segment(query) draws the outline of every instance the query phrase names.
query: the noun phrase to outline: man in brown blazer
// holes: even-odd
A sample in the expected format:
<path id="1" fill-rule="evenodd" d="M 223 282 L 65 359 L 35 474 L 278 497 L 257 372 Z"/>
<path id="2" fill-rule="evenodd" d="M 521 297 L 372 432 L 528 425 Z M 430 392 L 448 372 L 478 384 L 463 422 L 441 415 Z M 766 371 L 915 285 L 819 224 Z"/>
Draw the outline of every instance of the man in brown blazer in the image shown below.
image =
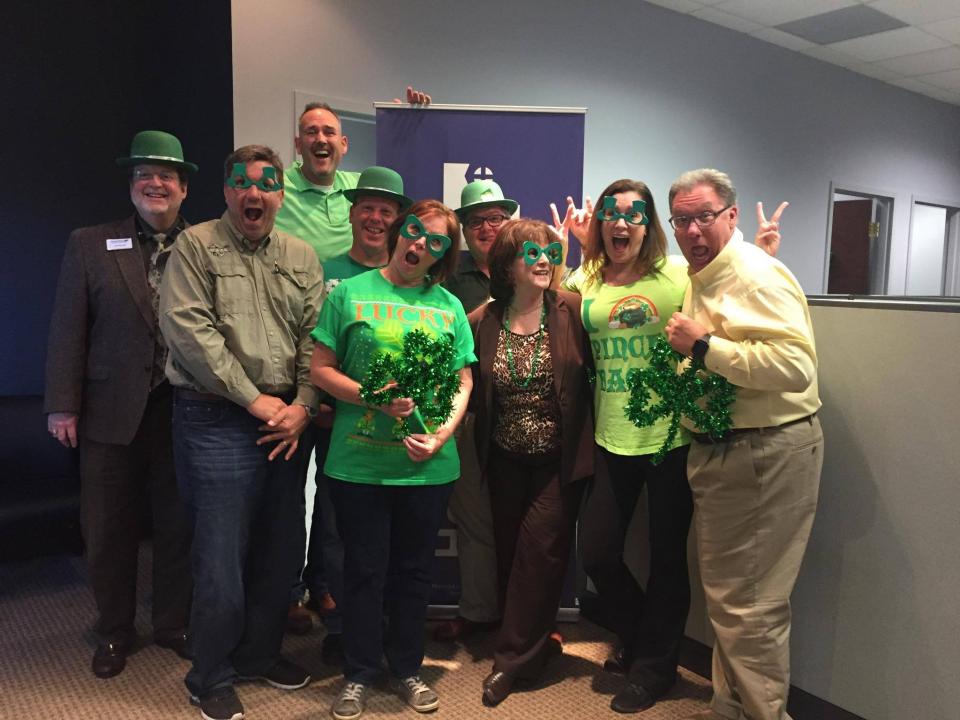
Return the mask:
<path id="1" fill-rule="evenodd" d="M 60 274 L 49 335 L 44 409 L 50 434 L 65 446 L 80 447 L 81 521 L 90 578 L 99 614 L 95 627 L 99 639 L 91 667 L 97 677 L 108 678 L 122 672 L 136 639 L 135 621 L 138 544 L 141 538 L 142 500 L 148 495 L 153 521 L 153 633 L 156 644 L 189 658 L 186 633 L 192 590 L 189 562 L 190 534 L 187 516 L 177 490 L 171 443 L 171 388 L 164 375 L 166 348 L 158 328 L 157 303 L 160 276 L 170 247 L 186 224 L 179 211 L 187 192 L 187 175 L 198 167 L 184 160 L 180 140 L 164 131 L 145 131 L 134 136 L 129 157 L 117 159 L 118 165 L 129 169 L 129 190 L 135 213 L 124 220 L 75 230 L 68 240 Z"/>

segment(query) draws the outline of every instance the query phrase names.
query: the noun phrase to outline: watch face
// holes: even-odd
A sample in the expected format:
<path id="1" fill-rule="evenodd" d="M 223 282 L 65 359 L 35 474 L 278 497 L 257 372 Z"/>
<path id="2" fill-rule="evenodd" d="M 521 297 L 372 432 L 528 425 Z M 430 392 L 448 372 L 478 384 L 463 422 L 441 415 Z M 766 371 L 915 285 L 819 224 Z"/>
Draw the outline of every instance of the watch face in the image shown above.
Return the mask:
<path id="1" fill-rule="evenodd" d="M 694 342 L 692 349 L 692 357 L 698 360 L 703 360 L 709 348 L 709 343 L 701 337 Z"/>

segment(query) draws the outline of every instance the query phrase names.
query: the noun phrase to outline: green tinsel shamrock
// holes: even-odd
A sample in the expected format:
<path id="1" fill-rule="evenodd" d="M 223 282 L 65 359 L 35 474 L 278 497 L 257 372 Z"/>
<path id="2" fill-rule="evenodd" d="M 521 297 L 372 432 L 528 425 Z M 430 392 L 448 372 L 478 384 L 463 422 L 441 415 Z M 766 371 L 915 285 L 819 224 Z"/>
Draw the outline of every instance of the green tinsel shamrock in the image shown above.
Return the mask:
<path id="1" fill-rule="evenodd" d="M 366 403 L 379 406 L 386 405 L 396 398 L 412 398 L 428 432 L 434 430 L 448 419 L 453 411 L 453 399 L 460 388 L 459 372 L 453 368 L 455 353 L 452 339 L 448 336 L 433 338 L 422 330 L 416 329 L 404 335 L 402 350 L 396 354 L 377 352 L 372 359 L 360 388 L 360 397 Z M 412 432 L 407 418 L 400 418 L 394 427 L 393 434 L 396 439 L 402 439 Z"/>
<path id="2" fill-rule="evenodd" d="M 692 361 L 681 374 L 676 373 L 677 363 L 685 359 L 683 355 L 673 350 L 666 338 L 661 335 L 652 346 L 649 367 L 630 371 L 627 378 L 630 397 L 625 408 L 625 416 L 640 428 L 651 425 L 660 417 L 671 417 L 668 433 L 663 444 L 651 460 L 654 465 L 659 464 L 675 440 L 682 414 L 694 422 L 700 431 L 718 438 L 731 429 L 730 407 L 735 399 L 735 387 L 720 375 L 710 373 L 704 376 L 699 372 L 706 369 L 701 361 Z M 659 397 L 659 401 L 648 408 L 651 390 Z M 695 400 L 706 396 L 705 409 L 698 406 Z"/>

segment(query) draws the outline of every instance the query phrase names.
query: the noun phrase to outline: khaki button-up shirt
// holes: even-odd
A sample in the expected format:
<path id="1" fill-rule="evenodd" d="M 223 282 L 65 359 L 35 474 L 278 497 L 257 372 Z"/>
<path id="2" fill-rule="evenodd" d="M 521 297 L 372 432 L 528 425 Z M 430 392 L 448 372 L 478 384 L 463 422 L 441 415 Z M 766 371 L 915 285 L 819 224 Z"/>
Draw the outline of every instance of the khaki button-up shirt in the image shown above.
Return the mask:
<path id="1" fill-rule="evenodd" d="M 246 408 L 260 393 L 277 396 L 296 391 L 295 402 L 316 408 L 319 393 L 308 379 L 313 346 L 310 334 L 317 320 L 322 292 L 322 271 L 314 251 L 305 243 L 276 229 L 255 247 L 232 225 L 227 212 L 219 219 L 194 226 L 180 234 L 166 268 L 160 294 L 160 326 L 170 350 L 166 370 L 168 379 L 175 386 L 221 395 Z"/>

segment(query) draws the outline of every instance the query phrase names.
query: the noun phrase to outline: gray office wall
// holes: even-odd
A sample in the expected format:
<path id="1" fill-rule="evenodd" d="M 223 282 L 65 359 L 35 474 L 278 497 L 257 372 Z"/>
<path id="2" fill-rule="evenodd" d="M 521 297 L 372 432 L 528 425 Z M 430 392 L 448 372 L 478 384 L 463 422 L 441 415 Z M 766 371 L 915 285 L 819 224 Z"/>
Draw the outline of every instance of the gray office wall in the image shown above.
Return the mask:
<path id="1" fill-rule="evenodd" d="M 808 293 L 822 292 L 830 181 L 873 188 L 896 197 L 889 291 L 904 292 L 910 194 L 960 198 L 960 108 L 924 97 L 705 22 L 646 3 L 488 0 L 481 3 L 428 0 L 278 0 L 266 6 L 253 0 L 233 0 L 235 142 L 263 142 L 288 150 L 294 121 L 293 90 L 304 90 L 362 105 L 399 96 L 408 83 L 430 90 L 438 102 L 450 103 L 587 106 L 584 188 L 593 195 L 614 178 L 629 176 L 647 180 L 663 210 L 670 182 L 683 170 L 711 164 L 729 172 L 740 190 L 744 232 L 749 236 L 756 228 L 754 203 L 761 199 L 769 209 L 785 198 L 792 202 L 784 218 L 785 241 L 781 253 Z"/>
<path id="2" fill-rule="evenodd" d="M 960 537 L 960 436 L 956 421 L 960 398 L 956 364 L 960 346 L 960 313 L 813 306 L 811 312 L 817 339 L 825 455 L 818 512 L 807 555 L 793 597 L 794 619 L 792 645 L 794 684 L 870 720 L 957 718 L 960 705 L 960 614 L 957 610 L 960 582 L 957 548 Z"/>

